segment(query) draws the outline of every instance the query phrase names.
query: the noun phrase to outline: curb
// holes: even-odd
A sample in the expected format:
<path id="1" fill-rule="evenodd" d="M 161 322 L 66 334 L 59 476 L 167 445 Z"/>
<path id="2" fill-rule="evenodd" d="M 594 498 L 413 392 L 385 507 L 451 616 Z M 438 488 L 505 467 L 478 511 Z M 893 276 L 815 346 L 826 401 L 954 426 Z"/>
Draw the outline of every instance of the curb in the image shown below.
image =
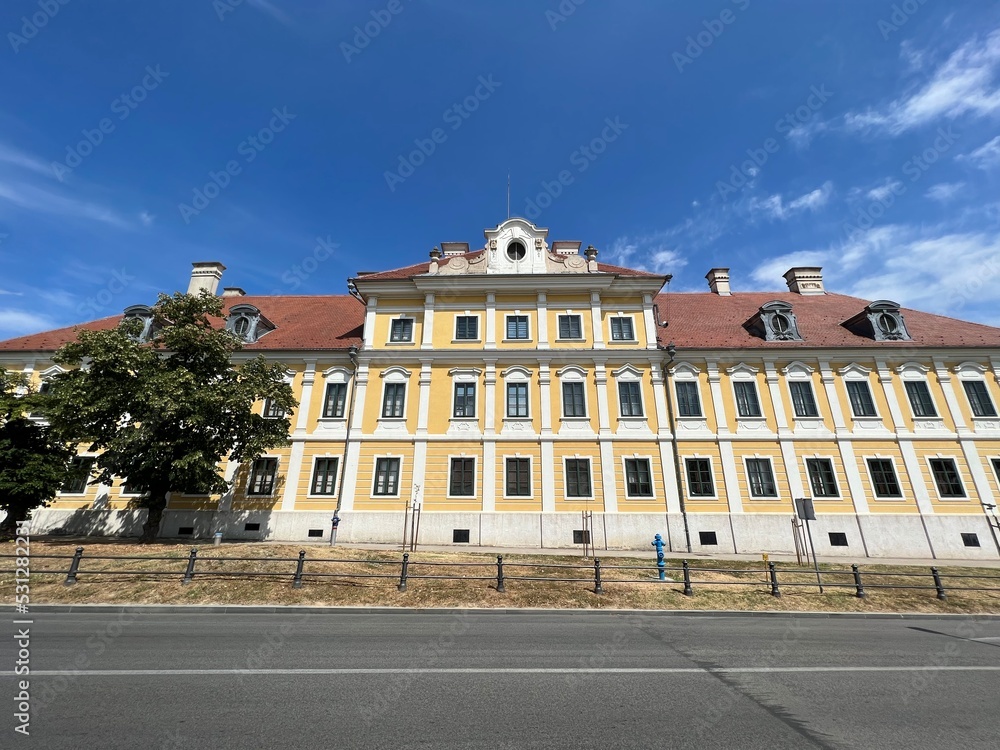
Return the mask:
<path id="1" fill-rule="evenodd" d="M 353 615 L 388 614 L 419 615 L 454 615 L 459 613 L 481 615 L 556 615 L 577 616 L 582 615 L 624 616 L 640 614 L 644 616 L 669 617 L 767 617 L 861 619 L 877 620 L 886 619 L 905 619 L 924 620 L 943 619 L 1000 620 L 1000 614 L 924 613 L 883 612 L 869 613 L 846 612 L 789 611 L 683 610 L 502 608 L 418 608 L 396 607 L 340 607 L 287 605 L 105 605 L 72 604 L 68 605 L 34 605 L 30 613 L 21 616 L 26 618 L 35 613 L 112 614 L 232 614 L 236 615 L 281 614 L 330 614 Z M 0 610 L 6 613 L 15 613 L 14 607 L 4 606 Z"/>

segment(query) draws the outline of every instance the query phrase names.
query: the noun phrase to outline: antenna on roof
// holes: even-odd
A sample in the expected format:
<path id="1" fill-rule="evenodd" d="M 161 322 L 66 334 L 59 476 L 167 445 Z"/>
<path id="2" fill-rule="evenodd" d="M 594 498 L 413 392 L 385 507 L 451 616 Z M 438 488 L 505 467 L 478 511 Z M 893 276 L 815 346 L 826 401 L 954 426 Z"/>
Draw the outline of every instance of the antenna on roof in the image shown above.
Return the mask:
<path id="1" fill-rule="evenodd" d="M 508 169 L 507 192 L 507 218 L 510 219 L 510 172 Z"/>

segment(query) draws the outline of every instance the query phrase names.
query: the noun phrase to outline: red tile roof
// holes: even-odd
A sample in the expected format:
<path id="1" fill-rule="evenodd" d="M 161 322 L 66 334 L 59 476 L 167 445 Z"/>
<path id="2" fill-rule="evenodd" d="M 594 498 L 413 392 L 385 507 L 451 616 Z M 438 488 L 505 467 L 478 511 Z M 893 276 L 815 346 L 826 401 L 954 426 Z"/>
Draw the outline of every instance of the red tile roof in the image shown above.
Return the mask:
<path id="1" fill-rule="evenodd" d="M 804 296 L 786 291 L 738 293 L 725 297 L 708 292 L 659 294 L 655 299 L 660 320 L 667 320 L 670 327 L 657 329 L 660 343 L 672 342 L 680 349 L 794 349 L 858 347 L 887 350 L 935 347 L 1000 348 L 1000 329 L 904 308 L 902 312 L 912 341 L 879 342 L 849 330 L 841 324 L 864 310 L 870 301 L 838 294 Z M 362 344 L 364 305 L 349 295 L 322 296 L 249 296 L 224 298 L 226 309 L 239 304 L 253 304 L 277 328 L 246 348 L 250 351 L 301 350 L 342 350 Z M 791 303 L 803 341 L 767 342 L 747 331 L 744 325 L 765 303 L 775 300 Z M 101 330 L 116 326 L 122 316 L 114 316 L 77 325 L 0 342 L 0 351 L 52 351 L 75 338 L 77 329 Z"/>
<path id="2" fill-rule="evenodd" d="M 749 348 L 762 349 L 781 349 L 861 347 L 879 349 L 904 349 L 918 347 L 1000 347 L 1000 328 L 992 327 L 905 308 L 900 308 L 912 341 L 878 341 L 851 331 L 841 324 L 864 310 L 870 301 L 839 294 L 806 296 L 786 291 L 735 293 L 731 296 L 720 296 L 711 292 L 659 294 L 655 299 L 661 319 L 669 322 L 669 327 L 657 329 L 660 343 L 673 342 L 678 348 L 701 349 Z M 766 341 L 750 333 L 744 325 L 765 303 L 779 299 L 791 304 L 803 341 Z"/>
<path id="3" fill-rule="evenodd" d="M 224 298 L 226 311 L 234 305 L 247 304 L 255 306 L 277 328 L 261 337 L 256 343 L 246 345 L 246 351 L 279 350 L 345 350 L 351 346 L 361 346 L 365 307 L 351 295 L 330 295 L 326 296 L 248 296 Z M 123 318 L 119 315 L 51 331 L 0 341 L 0 351 L 53 351 L 65 343 L 75 340 L 77 329 L 102 330 L 114 327 Z"/>

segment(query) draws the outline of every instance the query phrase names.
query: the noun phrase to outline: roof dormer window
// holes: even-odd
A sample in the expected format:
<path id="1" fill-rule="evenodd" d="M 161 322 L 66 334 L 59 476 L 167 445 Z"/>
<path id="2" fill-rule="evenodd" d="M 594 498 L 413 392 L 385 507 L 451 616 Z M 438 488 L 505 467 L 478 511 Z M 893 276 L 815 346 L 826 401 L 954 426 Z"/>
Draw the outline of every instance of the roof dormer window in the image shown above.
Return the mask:
<path id="1" fill-rule="evenodd" d="M 275 326 L 264 317 L 256 307 L 246 304 L 242 304 L 232 307 L 226 324 L 226 328 L 245 343 L 254 343 L 267 333 L 274 330 Z"/>
<path id="2" fill-rule="evenodd" d="M 800 341 L 804 339 L 798 329 L 796 318 L 789 303 L 778 300 L 767 303 L 760 308 L 757 314 L 746 323 L 746 327 L 755 334 L 768 341 Z"/>
<path id="3" fill-rule="evenodd" d="M 154 327 L 154 317 L 152 309 L 145 305 L 132 305 L 124 311 L 123 322 L 130 321 L 137 321 L 141 323 L 142 327 L 140 331 L 134 335 L 135 340 L 141 342 L 146 342 L 150 340 L 155 332 Z"/>
<path id="4" fill-rule="evenodd" d="M 898 304 L 888 300 L 878 300 L 870 304 L 860 313 L 849 320 L 844 322 L 843 325 L 861 335 L 867 335 L 878 341 L 892 341 L 911 340 Z"/>
<path id="5" fill-rule="evenodd" d="M 519 241 L 512 241 L 507 247 L 506 251 L 508 258 L 513 261 L 518 261 L 523 260 L 526 254 L 526 249 L 524 244 Z"/>

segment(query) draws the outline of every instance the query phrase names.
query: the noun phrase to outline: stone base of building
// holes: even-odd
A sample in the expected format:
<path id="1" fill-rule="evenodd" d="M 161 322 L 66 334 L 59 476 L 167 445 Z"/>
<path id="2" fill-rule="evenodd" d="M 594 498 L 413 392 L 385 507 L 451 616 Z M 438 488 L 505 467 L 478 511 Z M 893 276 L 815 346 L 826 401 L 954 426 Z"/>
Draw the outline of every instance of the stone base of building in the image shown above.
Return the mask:
<path id="1" fill-rule="evenodd" d="M 857 559 L 885 557 L 962 559 L 996 559 L 1000 554 L 985 515 L 922 516 L 901 514 L 884 515 L 822 514 L 810 525 L 817 554 Z M 419 543 L 430 545 L 453 545 L 457 548 L 500 547 L 578 549 L 582 546 L 574 541 L 574 531 L 582 531 L 581 516 L 576 513 L 474 513 L 424 512 L 420 518 Z M 208 540 L 219 530 L 228 540 L 307 541 L 330 541 L 331 514 L 299 511 L 165 511 L 160 536 L 167 538 Z M 795 545 L 790 514 L 687 514 L 692 552 L 700 553 L 795 553 Z M 681 514 L 649 513 L 593 514 L 592 540 L 596 549 L 630 549 L 650 551 L 654 533 L 661 533 L 672 553 L 686 551 L 684 523 Z M 32 535 L 56 533 L 102 536 L 138 536 L 145 516 L 144 510 L 76 510 L 40 509 L 32 516 Z M 403 512 L 354 512 L 345 512 L 338 530 L 338 543 L 401 543 L 403 536 Z M 979 547 L 965 544 L 969 534 L 974 534 Z M 469 542 L 454 542 L 467 536 Z"/>

